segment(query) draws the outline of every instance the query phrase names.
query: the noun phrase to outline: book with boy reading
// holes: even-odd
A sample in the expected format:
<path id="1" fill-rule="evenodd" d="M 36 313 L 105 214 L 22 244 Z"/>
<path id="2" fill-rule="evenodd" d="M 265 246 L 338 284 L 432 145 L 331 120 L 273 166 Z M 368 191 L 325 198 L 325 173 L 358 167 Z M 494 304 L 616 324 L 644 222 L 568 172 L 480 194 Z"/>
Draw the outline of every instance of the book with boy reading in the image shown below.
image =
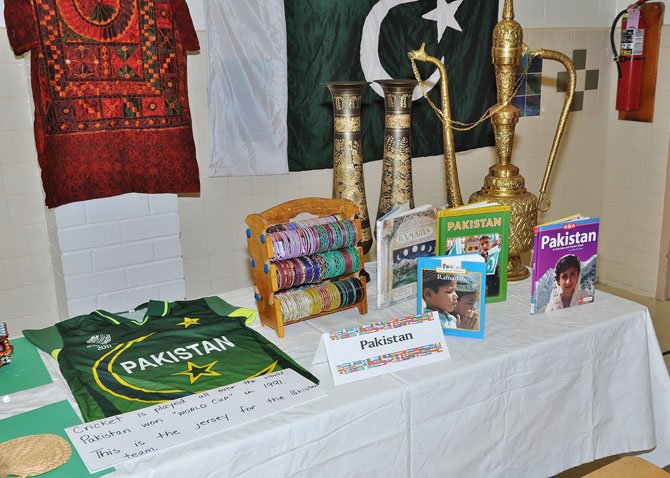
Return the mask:
<path id="1" fill-rule="evenodd" d="M 437 256 L 444 256 L 463 254 L 480 254 L 485 260 L 487 269 L 486 284 L 486 303 L 497 302 L 506 300 L 510 222 L 510 206 L 489 202 L 480 202 L 457 207 L 437 210 L 436 214 L 437 228 L 436 240 Z"/>
<path id="2" fill-rule="evenodd" d="M 420 206 L 410 210 L 409 203 L 404 203 L 380 218 L 376 224 L 376 245 L 377 249 L 376 276 L 376 308 L 382 308 L 399 301 L 415 297 L 417 276 L 416 271 L 418 257 L 435 256 L 435 209 L 429 205 Z"/>
<path id="3" fill-rule="evenodd" d="M 595 294 L 596 266 L 599 226 L 599 219 L 585 217 L 578 214 L 536 226 L 534 230 L 534 245 L 532 259 L 531 314 L 553 311 L 572 306 L 593 302 Z"/>
<path id="4" fill-rule="evenodd" d="M 419 258 L 417 269 L 417 314 L 433 311 L 437 311 L 444 335 L 450 335 L 477 338 L 484 338 L 486 290 L 485 282 L 486 272 L 486 264 L 484 258 L 478 254 L 428 257 Z"/>

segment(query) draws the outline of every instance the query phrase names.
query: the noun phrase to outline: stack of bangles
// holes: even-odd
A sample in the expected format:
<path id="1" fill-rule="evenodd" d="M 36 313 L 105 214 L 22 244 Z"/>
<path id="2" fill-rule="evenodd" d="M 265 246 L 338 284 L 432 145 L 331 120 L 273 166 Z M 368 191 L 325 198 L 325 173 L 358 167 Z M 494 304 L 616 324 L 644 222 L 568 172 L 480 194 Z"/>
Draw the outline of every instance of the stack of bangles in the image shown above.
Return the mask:
<path id="1" fill-rule="evenodd" d="M 328 216 L 313 218 L 285 223 L 276 224 L 272 225 L 267 228 L 267 233 L 290 230 L 298 229 L 327 223 L 336 222 L 341 219 L 339 215 L 331 215 Z"/>
<path id="2" fill-rule="evenodd" d="M 275 294 L 275 299 L 279 300 L 283 322 L 288 323 L 324 312 L 331 311 L 361 302 L 363 295 L 363 286 L 360 280 L 356 278 L 351 278 L 342 281 L 326 282 L 316 285 L 308 286 L 281 292 Z"/>
<path id="3" fill-rule="evenodd" d="M 359 241 L 358 233 L 354 221 L 343 220 L 314 225 L 308 227 L 272 232 L 267 234 L 273 244 L 274 255 L 272 261 L 282 260 L 355 246 Z"/>
<path id="4" fill-rule="evenodd" d="M 8 333 L 6 323 L 0 321 L 0 367 L 4 365 L 8 365 L 11 361 L 11 355 L 13 350 L 13 346 L 9 342 Z"/>
<path id="5" fill-rule="evenodd" d="M 349 274 L 361 269 L 362 261 L 358 248 L 353 247 L 283 260 L 275 262 L 277 274 L 278 291 L 305 284 L 322 282 L 323 280 Z"/>

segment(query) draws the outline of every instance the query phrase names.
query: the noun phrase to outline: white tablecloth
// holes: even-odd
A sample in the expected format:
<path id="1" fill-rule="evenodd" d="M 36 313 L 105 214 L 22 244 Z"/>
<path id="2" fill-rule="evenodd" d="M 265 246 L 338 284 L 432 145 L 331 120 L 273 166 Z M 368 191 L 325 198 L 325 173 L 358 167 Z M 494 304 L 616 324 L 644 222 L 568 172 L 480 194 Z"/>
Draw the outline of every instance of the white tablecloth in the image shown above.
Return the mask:
<path id="1" fill-rule="evenodd" d="M 408 301 L 381 311 L 373 310 L 361 317 L 356 309 L 287 326 L 285 339 L 278 339 L 272 329 L 253 326 L 317 376 L 329 395 L 284 412 L 152 455 L 119 465 L 112 476 L 127 477 L 187 476 L 192 477 L 311 477 L 376 476 L 391 477 L 546 477 L 585 462 L 616 453 L 650 451 L 642 456 L 660 466 L 670 464 L 670 381 L 646 307 L 599 291 L 594 303 L 541 315 L 529 316 L 529 281 L 509 284 L 508 301 L 487 306 L 486 339 L 446 338 L 452 358 L 446 361 L 336 387 L 325 363 L 311 366 L 321 333 L 414 313 L 415 302 Z M 50 369 L 57 382 L 7 397 L 0 407 L 0 418 L 65 398 L 73 401 L 52 363 Z M 239 306 L 255 307 L 250 289 L 221 294 L 225 300 Z"/>

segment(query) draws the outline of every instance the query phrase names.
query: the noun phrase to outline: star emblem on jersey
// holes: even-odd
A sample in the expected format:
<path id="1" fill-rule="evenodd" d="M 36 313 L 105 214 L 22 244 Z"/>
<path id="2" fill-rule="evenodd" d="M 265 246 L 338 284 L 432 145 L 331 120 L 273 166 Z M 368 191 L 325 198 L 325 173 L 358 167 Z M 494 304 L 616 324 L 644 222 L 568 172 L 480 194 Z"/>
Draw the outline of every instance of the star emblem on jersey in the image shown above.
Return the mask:
<path id="1" fill-rule="evenodd" d="M 202 376 L 210 376 L 213 377 L 222 375 L 211 368 L 219 362 L 215 361 L 203 366 L 199 366 L 189 361 L 187 364 L 187 370 L 175 373 L 172 375 L 185 375 L 189 376 L 190 384 L 194 384 L 196 380 Z"/>
<path id="2" fill-rule="evenodd" d="M 199 322 L 200 318 L 194 318 L 184 317 L 183 321 L 177 324 L 178 325 L 183 325 L 185 329 L 192 325 L 200 325 Z"/>

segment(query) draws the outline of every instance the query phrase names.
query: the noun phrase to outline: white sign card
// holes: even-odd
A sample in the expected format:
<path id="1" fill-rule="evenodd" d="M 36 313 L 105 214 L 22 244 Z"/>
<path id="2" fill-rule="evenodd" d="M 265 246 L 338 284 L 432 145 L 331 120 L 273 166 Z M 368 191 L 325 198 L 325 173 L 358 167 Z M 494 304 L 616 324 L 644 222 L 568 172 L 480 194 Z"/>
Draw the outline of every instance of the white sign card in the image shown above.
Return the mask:
<path id="1" fill-rule="evenodd" d="M 134 411 L 64 429 L 87 468 L 91 473 L 137 457 L 152 453 L 227 429 L 280 411 L 327 394 L 315 384 L 291 369 L 285 369 L 274 373 L 239 382 L 182 398 L 153 405 Z"/>
<path id="2" fill-rule="evenodd" d="M 450 356 L 437 313 L 432 312 L 415 316 L 402 317 L 387 321 L 360 326 L 323 334 L 322 336 L 335 386 L 375 376 L 393 372 L 450 358 Z"/>

